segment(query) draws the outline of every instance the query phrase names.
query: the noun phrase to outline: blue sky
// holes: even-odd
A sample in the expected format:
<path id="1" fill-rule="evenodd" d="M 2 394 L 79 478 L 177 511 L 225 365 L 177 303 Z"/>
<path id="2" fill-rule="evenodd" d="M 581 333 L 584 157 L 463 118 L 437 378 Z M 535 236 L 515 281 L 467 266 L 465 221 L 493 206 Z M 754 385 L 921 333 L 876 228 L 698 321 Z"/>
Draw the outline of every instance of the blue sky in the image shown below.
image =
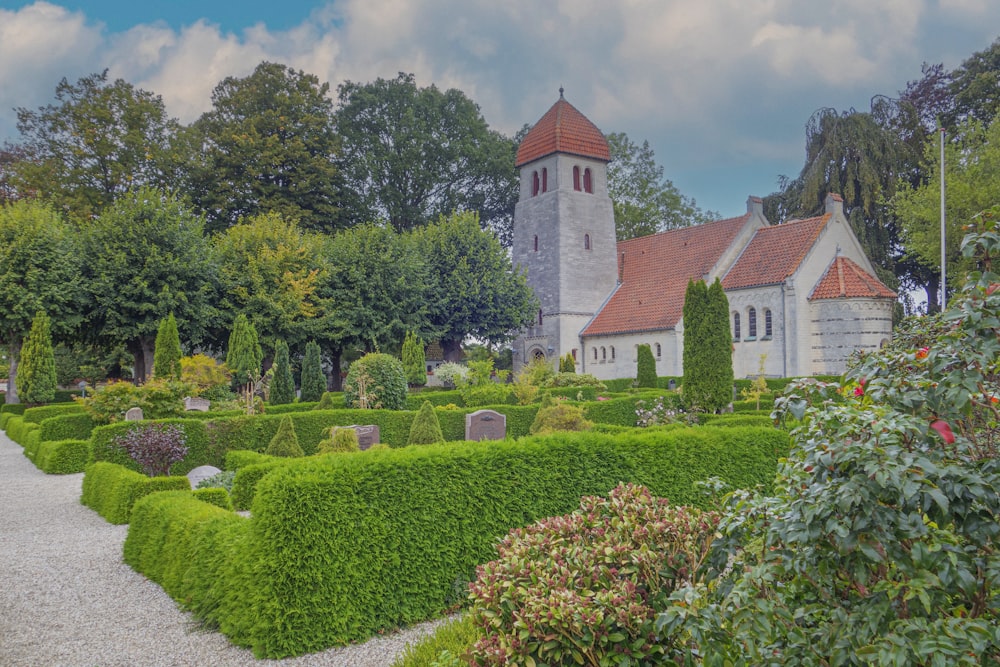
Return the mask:
<path id="1" fill-rule="evenodd" d="M 343 80 L 364 81 L 413 71 L 419 84 L 459 88 L 478 103 L 491 126 L 509 134 L 541 117 L 565 86 L 567 98 L 605 132 L 624 131 L 635 141 L 649 140 L 668 178 L 703 207 L 729 216 L 743 213 L 747 196 L 774 192 L 779 174 L 796 175 L 804 159 L 804 125 L 812 112 L 822 107 L 867 109 L 874 94 L 894 95 L 919 74 L 922 62 L 943 62 L 951 69 L 975 51 L 985 49 L 1000 35 L 1000 2 L 993 0 L 528 0 L 385 0 L 194 2 L 119 2 L 115 1 L 15 2 L 0 0 L 0 140 L 17 140 L 13 107 L 35 108 L 51 102 L 56 83 L 102 70 L 161 95 L 170 114 L 187 123 L 209 108 L 212 88 L 225 76 L 245 76 L 262 60 L 278 61 L 315 74 L 335 88 Z"/>

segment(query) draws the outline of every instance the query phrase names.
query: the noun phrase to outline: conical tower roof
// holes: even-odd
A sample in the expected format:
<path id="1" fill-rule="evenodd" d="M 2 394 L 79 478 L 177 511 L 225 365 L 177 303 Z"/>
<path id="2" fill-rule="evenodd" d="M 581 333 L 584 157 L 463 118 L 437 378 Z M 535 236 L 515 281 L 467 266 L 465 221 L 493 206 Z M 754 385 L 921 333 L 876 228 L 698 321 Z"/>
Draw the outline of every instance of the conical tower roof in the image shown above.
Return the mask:
<path id="1" fill-rule="evenodd" d="M 560 88 L 560 98 L 542 117 L 526 135 L 519 146 L 516 158 L 516 168 L 555 153 L 566 153 L 609 162 L 611 158 L 607 141 L 601 131 L 579 111 L 564 99 Z"/>

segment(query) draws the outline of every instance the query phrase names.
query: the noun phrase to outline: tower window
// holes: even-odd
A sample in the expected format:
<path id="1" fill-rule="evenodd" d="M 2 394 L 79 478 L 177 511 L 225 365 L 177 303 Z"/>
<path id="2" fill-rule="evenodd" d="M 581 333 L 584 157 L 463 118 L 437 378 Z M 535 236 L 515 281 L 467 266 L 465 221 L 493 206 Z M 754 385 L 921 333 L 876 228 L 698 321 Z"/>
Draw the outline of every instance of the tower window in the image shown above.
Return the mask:
<path id="1" fill-rule="evenodd" d="M 748 310 L 748 337 L 755 338 L 757 334 L 757 323 L 756 312 L 755 308 L 751 307 Z"/>
<path id="2" fill-rule="evenodd" d="M 538 173 L 536 170 L 532 175 L 532 196 L 537 196 L 539 192 L 539 178 Z"/>
<path id="3" fill-rule="evenodd" d="M 615 350 L 614 346 L 611 346 L 610 349 L 610 353 L 612 361 L 616 360 L 615 359 Z"/>
<path id="4" fill-rule="evenodd" d="M 772 318 L 772 314 L 770 309 L 764 309 L 765 333 L 765 337 L 771 338 L 773 334 Z"/>
<path id="5" fill-rule="evenodd" d="M 584 248 L 585 250 L 589 250 L 591 249 L 591 245 L 590 236 L 589 234 L 585 234 L 584 241 Z"/>
<path id="6" fill-rule="evenodd" d="M 733 334 L 734 340 L 738 341 L 741 339 L 740 318 L 739 313 L 733 313 Z"/>
<path id="7" fill-rule="evenodd" d="M 592 349 L 593 353 L 593 357 L 594 361 L 597 361 L 598 357 L 598 351 L 596 347 L 593 347 Z"/>
<path id="8" fill-rule="evenodd" d="M 580 170 L 579 166 L 573 166 L 573 186 L 575 191 L 581 191 Z"/>
<path id="9" fill-rule="evenodd" d="M 602 346 L 601 349 L 601 361 L 606 361 L 607 356 L 606 349 L 606 348 Z"/>
<path id="10" fill-rule="evenodd" d="M 541 189 L 542 193 L 547 192 L 547 168 L 542 168 L 542 182 Z"/>
<path id="11" fill-rule="evenodd" d="M 661 344 L 657 343 L 655 345 L 655 349 L 656 357 L 660 359 L 662 355 L 662 351 Z"/>
<path id="12" fill-rule="evenodd" d="M 586 168 L 584 172 L 584 191 L 588 193 L 593 193 L 592 173 L 590 168 Z"/>
<path id="13" fill-rule="evenodd" d="M 538 237 L 539 236 L 535 235 L 533 240 L 533 244 L 534 250 L 536 253 L 538 250 L 539 245 L 538 241 Z"/>
<path id="14" fill-rule="evenodd" d="M 537 323 L 540 327 L 543 323 L 543 314 L 542 309 L 539 309 L 537 319 Z"/>

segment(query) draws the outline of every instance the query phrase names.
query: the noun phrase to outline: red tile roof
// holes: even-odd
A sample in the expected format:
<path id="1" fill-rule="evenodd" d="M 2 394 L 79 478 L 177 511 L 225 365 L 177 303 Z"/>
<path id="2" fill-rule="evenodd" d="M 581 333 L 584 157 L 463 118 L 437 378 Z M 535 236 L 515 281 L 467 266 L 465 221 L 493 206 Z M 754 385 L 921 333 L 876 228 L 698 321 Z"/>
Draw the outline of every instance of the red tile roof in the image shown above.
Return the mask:
<path id="1" fill-rule="evenodd" d="M 716 264 L 749 219 L 747 215 L 623 241 L 617 245 L 621 283 L 608 301 L 583 332 L 582 336 L 592 336 L 674 328 L 681 317 L 688 281 L 702 279 Z"/>
<path id="2" fill-rule="evenodd" d="M 865 297 L 872 298 L 894 298 L 898 295 L 852 260 L 848 258 L 838 256 L 833 261 L 810 295 L 809 300 L 820 299 L 849 298 Z"/>
<path id="3" fill-rule="evenodd" d="M 779 284 L 795 272 L 816 240 L 830 218 L 830 213 L 818 217 L 795 221 L 759 229 L 723 279 L 721 284 L 725 290 L 743 289 L 757 286 Z"/>
<path id="4" fill-rule="evenodd" d="M 609 147 L 603 134 L 594 124 L 560 95 L 560 99 L 547 111 L 522 140 L 517 153 L 515 166 L 518 167 L 554 153 L 567 153 L 610 162 Z"/>

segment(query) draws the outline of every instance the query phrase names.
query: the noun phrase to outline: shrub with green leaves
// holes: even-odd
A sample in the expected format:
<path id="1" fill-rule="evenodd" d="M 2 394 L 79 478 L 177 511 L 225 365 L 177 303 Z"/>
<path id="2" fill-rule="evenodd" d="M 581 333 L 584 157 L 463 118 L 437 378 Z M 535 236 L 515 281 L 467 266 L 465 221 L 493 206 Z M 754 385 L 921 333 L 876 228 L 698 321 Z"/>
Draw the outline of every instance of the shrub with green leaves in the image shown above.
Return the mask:
<path id="1" fill-rule="evenodd" d="M 649 344 L 639 344 L 637 351 L 637 373 L 636 386 L 640 388 L 657 388 L 656 362 Z"/>
<path id="2" fill-rule="evenodd" d="M 274 375 L 270 383 L 269 404 L 280 405 L 293 403 L 295 399 L 295 388 L 290 363 L 288 346 L 283 340 L 279 340 L 275 345 L 274 368 Z"/>
<path id="3" fill-rule="evenodd" d="M 327 432 L 329 437 L 319 442 L 317 449 L 318 454 L 337 453 L 347 453 L 359 451 L 359 443 L 356 430 L 348 427 L 331 427 Z"/>
<path id="4" fill-rule="evenodd" d="M 45 312 L 40 310 L 36 313 L 28 336 L 21 349 L 21 357 L 16 379 L 17 390 L 21 401 L 29 404 L 48 403 L 54 399 L 57 386 L 55 363 L 50 330 L 50 321 Z"/>
<path id="5" fill-rule="evenodd" d="M 601 381 L 591 374 L 578 374 L 574 372 L 560 372 L 547 379 L 544 384 L 544 388 L 569 387 L 588 387 L 603 391 L 607 389 L 606 385 Z"/>
<path id="6" fill-rule="evenodd" d="M 327 390 L 327 378 L 323 372 L 320 347 L 315 341 L 311 341 L 306 344 L 302 367 L 300 385 L 300 400 L 304 402 L 320 401 Z M 334 369 L 334 372 L 339 373 L 339 369 Z"/>
<path id="7" fill-rule="evenodd" d="M 411 331 L 406 334 L 402 348 L 401 355 L 408 384 L 413 387 L 425 386 L 427 381 L 426 360 L 424 342 Z"/>
<path id="8" fill-rule="evenodd" d="M 115 439 L 115 444 L 126 451 L 130 457 L 139 465 L 148 476 L 152 477 L 169 475 L 171 466 L 184 458 L 188 451 L 183 429 L 175 425 L 150 423 L 142 425 L 126 432 Z"/>
<path id="9" fill-rule="evenodd" d="M 301 447 L 297 438 L 293 421 L 289 415 L 284 415 L 281 420 L 277 430 L 264 453 L 270 456 L 285 457 L 300 457 L 304 456 L 304 452 Z"/>
<path id="10" fill-rule="evenodd" d="M 216 474 L 202 480 L 197 484 L 196 489 L 213 488 L 224 488 L 227 492 L 231 492 L 236 471 L 234 470 L 224 470 Z"/>
<path id="11" fill-rule="evenodd" d="M 407 385 L 405 373 L 402 362 L 395 357 L 382 353 L 369 353 L 352 363 L 344 383 L 344 399 L 348 408 L 402 410 L 406 408 Z"/>
<path id="12" fill-rule="evenodd" d="M 181 380 L 182 374 L 181 360 L 182 354 L 178 330 L 174 315 L 171 311 L 168 317 L 161 321 L 155 341 L 153 377 L 159 379 Z"/>
<path id="13" fill-rule="evenodd" d="M 446 621 L 437 626 L 433 633 L 412 644 L 408 644 L 391 667 L 464 667 L 468 664 L 461 659 L 473 646 L 479 635 L 470 614 L 464 614 Z"/>
<path id="14" fill-rule="evenodd" d="M 446 362 L 439 365 L 434 371 L 435 374 L 444 386 L 459 387 L 464 383 L 468 373 L 468 368 L 464 365 L 453 362 Z"/>
<path id="15" fill-rule="evenodd" d="M 263 354 L 259 341 L 258 333 L 252 322 L 243 313 L 239 313 L 235 318 L 228 342 L 226 365 L 232 373 L 232 390 L 237 391 L 243 391 L 250 380 L 259 376 L 263 359 Z"/>
<path id="16" fill-rule="evenodd" d="M 420 445 L 441 443 L 445 441 L 435 409 L 429 401 L 424 401 L 418 413 L 412 422 L 407 445 Z"/>
<path id="17" fill-rule="evenodd" d="M 559 367 L 559 372 L 572 374 L 575 373 L 576 363 L 571 353 L 568 353 L 560 358 Z"/>
<path id="18" fill-rule="evenodd" d="M 535 419 L 530 428 L 530 433 L 534 435 L 542 435 L 562 431 L 587 431 L 594 425 L 585 418 L 582 408 L 570 404 L 562 400 L 556 400 L 551 404 L 540 407 Z"/>
<path id="19" fill-rule="evenodd" d="M 499 558 L 478 568 L 476 581 L 470 585 L 471 615 L 481 634 L 473 650 L 473 664 L 484 666 L 537 663 L 555 667 L 581 664 L 606 665 L 624 664 L 653 667 L 667 663 L 677 638 L 658 636 L 655 625 L 657 614 L 671 604 L 670 595 L 680 586 L 702 581 L 708 571 L 706 564 L 719 519 L 718 514 L 685 507 L 673 507 L 665 499 L 656 499 L 642 486 L 624 484 L 613 489 L 607 498 L 590 496 L 582 498 L 579 509 L 566 516 L 544 519 L 530 526 L 512 531 L 498 546 Z"/>

